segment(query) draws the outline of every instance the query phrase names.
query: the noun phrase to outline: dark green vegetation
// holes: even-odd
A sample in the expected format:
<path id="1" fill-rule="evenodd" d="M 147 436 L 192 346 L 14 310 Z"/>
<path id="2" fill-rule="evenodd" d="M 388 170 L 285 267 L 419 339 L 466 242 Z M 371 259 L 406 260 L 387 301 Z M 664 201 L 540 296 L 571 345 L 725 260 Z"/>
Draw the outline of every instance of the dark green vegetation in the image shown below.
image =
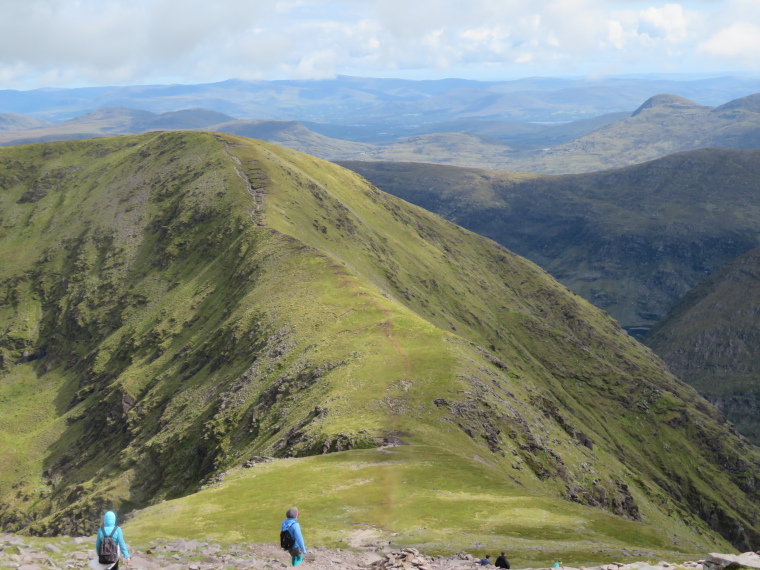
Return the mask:
<path id="1" fill-rule="evenodd" d="M 426 164 L 346 162 L 340 163 L 364 176 L 378 187 L 496 241 L 540 265 L 567 287 L 607 311 L 635 335 L 644 334 L 652 324 L 664 317 L 683 295 L 709 274 L 760 243 L 760 150 L 703 149 L 673 155 L 644 164 L 606 172 L 558 176 L 521 175 Z"/>
<path id="2" fill-rule="evenodd" d="M 753 249 L 713 274 L 688 293 L 677 307 L 651 331 L 645 340 L 669 365 L 678 376 L 688 382 L 713 403 L 746 435 L 756 443 L 760 442 L 760 384 L 757 379 L 760 365 L 760 250 Z"/>
<path id="3" fill-rule="evenodd" d="M 510 164 L 511 170 L 552 173 L 586 172 L 635 164 L 685 150 L 710 147 L 739 148 L 760 148 L 760 94 L 755 94 L 714 107 L 703 106 L 684 98 L 673 95 L 658 95 L 649 99 L 628 118 L 602 126 L 571 141 L 559 145 L 540 154 L 516 160 Z"/>
<path id="4" fill-rule="evenodd" d="M 536 266 L 487 240 L 378 190 L 352 172 L 290 150 L 229 135 L 168 133 L 15 147 L 0 150 L 0 355 L 0 522 L 4 528 L 36 534 L 91 532 L 105 507 L 125 511 L 155 503 L 131 522 L 135 537 L 158 534 L 271 540 L 283 507 L 294 502 L 314 516 L 313 540 L 334 543 L 355 524 L 399 533 L 394 540 L 442 551 L 515 537 L 524 560 L 551 559 L 561 550 L 576 560 L 593 560 L 597 547 L 687 552 L 760 546 L 760 453 L 728 425 L 718 412 L 603 313 L 565 289 Z M 279 460 L 247 471 L 239 468 L 251 455 L 272 455 Z M 537 553 L 531 538 L 556 551 Z"/>

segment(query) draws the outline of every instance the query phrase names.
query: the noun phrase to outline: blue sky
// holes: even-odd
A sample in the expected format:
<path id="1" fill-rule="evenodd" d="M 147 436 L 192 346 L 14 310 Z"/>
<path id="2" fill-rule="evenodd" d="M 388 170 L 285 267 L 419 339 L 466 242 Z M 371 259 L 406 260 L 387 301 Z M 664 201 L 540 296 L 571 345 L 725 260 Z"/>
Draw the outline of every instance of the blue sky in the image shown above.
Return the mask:
<path id="1" fill-rule="evenodd" d="M 708 0 L 684 2 L 632 2 L 617 0 L 295 0 L 0 0 L 0 88 L 30 89 L 35 87 L 209 82 L 231 78 L 257 79 L 326 78 L 339 74 L 371 77 L 509 79 L 531 76 L 600 76 L 637 73 L 760 74 L 760 0 Z"/>

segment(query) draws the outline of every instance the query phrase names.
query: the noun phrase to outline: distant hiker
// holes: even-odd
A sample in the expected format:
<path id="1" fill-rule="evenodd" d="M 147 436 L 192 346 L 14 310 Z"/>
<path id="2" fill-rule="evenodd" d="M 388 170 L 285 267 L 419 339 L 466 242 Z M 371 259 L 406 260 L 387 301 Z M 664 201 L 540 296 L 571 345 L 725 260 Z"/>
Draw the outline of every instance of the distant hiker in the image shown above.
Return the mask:
<path id="1" fill-rule="evenodd" d="M 281 528 L 281 547 L 289 552 L 292 558 L 292 566 L 298 566 L 303 560 L 303 555 L 307 553 L 303 538 L 297 518 L 299 514 L 298 509 L 294 507 L 287 511 L 286 518 L 282 523 Z"/>
<path id="2" fill-rule="evenodd" d="M 98 529 L 95 550 L 98 557 L 89 562 L 89 566 L 94 570 L 119 569 L 119 557 L 123 555 L 124 561 L 128 564 L 130 560 L 130 556 L 124 540 L 121 528 L 116 526 L 116 515 L 110 511 L 104 515 L 103 526 Z"/>
<path id="3" fill-rule="evenodd" d="M 505 551 L 502 551 L 500 556 L 498 556 L 496 560 L 494 565 L 499 568 L 504 568 L 509 570 L 510 569 L 510 565 L 508 560 L 505 555 Z"/>
<path id="4" fill-rule="evenodd" d="M 486 554 L 485 558 L 481 559 L 477 564 L 485 566 L 486 565 L 492 565 L 492 564 L 490 560 L 490 555 Z"/>

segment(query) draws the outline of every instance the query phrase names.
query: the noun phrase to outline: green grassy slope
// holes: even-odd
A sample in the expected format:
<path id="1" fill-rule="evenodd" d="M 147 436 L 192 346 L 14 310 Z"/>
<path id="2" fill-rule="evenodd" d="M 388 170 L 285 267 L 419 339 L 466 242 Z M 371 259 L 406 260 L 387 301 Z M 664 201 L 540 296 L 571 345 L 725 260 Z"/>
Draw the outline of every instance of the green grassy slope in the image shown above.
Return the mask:
<path id="1" fill-rule="evenodd" d="M 757 307 L 760 303 L 760 290 L 757 283 L 760 278 L 760 250 L 754 249 L 719 270 L 690 291 L 673 311 L 655 327 L 645 340 L 667 363 L 678 376 L 688 382 L 723 411 L 739 430 L 756 443 L 760 442 L 760 384 L 757 373 L 760 363 Z"/>
<path id="2" fill-rule="evenodd" d="M 349 524 L 365 523 L 444 551 L 472 541 L 473 519 L 492 531 L 489 539 L 543 537 L 549 551 L 568 548 L 582 558 L 599 545 L 688 552 L 757 545 L 759 455 L 695 392 L 672 377 L 651 353 L 627 336 L 608 316 L 572 294 L 531 263 L 488 241 L 378 190 L 352 173 L 295 151 L 227 135 L 168 133 L 79 142 L 13 147 L 0 152 L 1 297 L 0 523 L 36 534 L 91 531 L 105 507 L 123 511 L 158 503 L 133 519 L 135 537 L 155 532 L 235 538 L 228 510 L 234 510 L 234 529 L 278 518 L 284 499 L 319 509 L 322 540 L 337 541 Z M 520 527 L 485 516 L 484 507 L 495 502 L 508 506 Z M 244 473 L 239 468 L 252 455 L 276 455 L 276 463 Z M 160 501 L 188 495 L 209 482 L 209 489 L 168 504 Z M 229 482 L 213 486 L 230 469 Z M 416 525 L 422 511 L 430 525 Z"/>
<path id="3" fill-rule="evenodd" d="M 340 162 L 366 177 L 383 190 L 420 205 L 501 244 L 539 264 L 569 288 L 604 309 L 636 335 L 647 331 L 653 323 L 664 317 L 683 295 L 709 274 L 760 243 L 758 185 L 760 178 L 760 150 L 703 149 L 668 156 L 645 164 L 605 172 L 576 175 L 550 176 L 504 173 L 421 164 Z"/>

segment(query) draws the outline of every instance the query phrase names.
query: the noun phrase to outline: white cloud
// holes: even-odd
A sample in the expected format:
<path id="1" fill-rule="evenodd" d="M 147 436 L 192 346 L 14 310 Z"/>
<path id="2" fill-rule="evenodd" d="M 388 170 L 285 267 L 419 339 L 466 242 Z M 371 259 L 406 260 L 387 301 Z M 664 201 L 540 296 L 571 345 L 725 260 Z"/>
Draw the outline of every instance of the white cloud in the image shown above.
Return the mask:
<path id="1" fill-rule="evenodd" d="M 649 7 L 640 12 L 639 33 L 648 35 L 651 38 L 660 38 L 672 44 L 680 43 L 686 39 L 689 33 L 690 17 L 680 4 L 667 4 L 661 8 Z"/>
<path id="2" fill-rule="evenodd" d="M 613 46 L 619 50 L 622 50 L 624 46 L 624 38 L 625 36 L 621 22 L 616 20 L 610 20 L 607 22 L 608 28 L 608 34 L 607 39 Z"/>
<path id="3" fill-rule="evenodd" d="M 757 53 L 760 27 L 760 0 L 728 0 L 668 2 L 611 0 L 301 0 L 0 0 L 0 87 L 34 87 L 43 84 L 93 84 L 143 82 L 169 77 L 191 82 L 238 77 L 326 77 L 349 70 L 362 75 L 387 75 L 393 70 L 418 70 L 421 76 L 441 75 L 434 70 L 456 70 L 460 75 L 502 69 L 513 75 L 592 73 L 605 69 L 630 70 L 677 68 L 686 71 L 703 70 L 707 53 L 715 65 L 749 69 L 753 63 L 747 52 Z"/>
<path id="4" fill-rule="evenodd" d="M 760 26 L 747 22 L 737 22 L 718 31 L 704 43 L 699 46 L 700 51 L 712 55 L 727 58 L 742 60 L 756 61 L 757 57 L 760 52 Z"/>

